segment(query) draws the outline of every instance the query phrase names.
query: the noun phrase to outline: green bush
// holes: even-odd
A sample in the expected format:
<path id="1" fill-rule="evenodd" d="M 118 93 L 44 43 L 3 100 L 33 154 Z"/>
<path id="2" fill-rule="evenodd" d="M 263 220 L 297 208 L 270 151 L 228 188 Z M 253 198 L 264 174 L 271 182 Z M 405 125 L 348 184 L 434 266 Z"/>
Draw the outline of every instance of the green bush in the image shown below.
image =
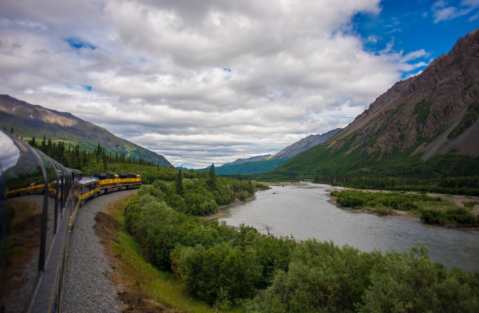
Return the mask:
<path id="1" fill-rule="evenodd" d="M 378 267 L 371 272 L 371 285 L 364 294 L 364 305 L 358 311 L 363 313 L 370 312 L 439 312 L 479 312 L 478 288 L 474 288 L 475 278 L 471 275 L 458 270 L 448 272 L 441 266 L 432 262 L 427 255 L 427 249 L 422 246 L 416 246 L 409 251 L 401 254 L 395 253 L 388 253 L 384 258 L 383 267 Z"/>
<path id="2" fill-rule="evenodd" d="M 254 252 L 250 249 L 244 250 L 238 246 L 234 246 L 230 243 L 220 243 L 207 250 L 200 246 L 193 248 L 177 248 L 174 254 L 178 256 L 178 267 L 192 295 L 211 304 L 215 303 L 222 290 L 221 297 L 224 302 L 225 292 L 228 300 L 247 298 L 254 296 L 256 283 L 259 279 L 261 275 L 261 267 L 256 264 L 256 258 Z"/>
<path id="3" fill-rule="evenodd" d="M 445 212 L 441 210 L 435 209 L 431 209 L 433 210 L 423 210 L 421 213 L 421 217 L 420 217 L 422 221 L 429 224 L 433 224 L 444 225 L 447 221 Z"/>
<path id="4" fill-rule="evenodd" d="M 371 208 L 383 214 L 390 213 L 390 209 L 408 211 L 417 210 L 421 209 L 420 204 L 426 202 L 441 202 L 443 199 L 430 197 L 423 195 L 418 195 L 395 193 L 379 193 L 365 192 L 353 190 L 346 190 L 342 191 L 335 191 L 330 195 L 337 197 L 336 200 L 341 206 L 354 208 L 363 207 Z"/>
<path id="5" fill-rule="evenodd" d="M 472 209 L 477 205 L 479 205 L 479 201 L 463 201 L 463 204 L 465 208 Z"/>
<path id="6" fill-rule="evenodd" d="M 443 225 L 447 222 L 455 223 L 455 224 L 467 226 L 475 226 L 479 221 L 478 217 L 468 210 L 459 207 L 454 209 L 440 210 L 437 209 L 433 210 L 423 210 L 421 214 L 421 220 L 429 224 L 436 224 Z"/>

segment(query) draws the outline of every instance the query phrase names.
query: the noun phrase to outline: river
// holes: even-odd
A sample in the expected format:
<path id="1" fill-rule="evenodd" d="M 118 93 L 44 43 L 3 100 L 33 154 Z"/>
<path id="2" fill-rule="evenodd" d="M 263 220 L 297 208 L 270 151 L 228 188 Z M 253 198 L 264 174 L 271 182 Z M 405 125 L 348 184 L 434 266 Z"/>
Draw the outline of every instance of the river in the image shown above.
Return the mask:
<path id="1" fill-rule="evenodd" d="M 290 186 L 278 187 L 256 193 L 256 200 L 226 209 L 231 215 L 220 219 L 229 225 L 238 226 L 243 223 L 254 227 L 264 234 L 269 230 L 274 236 L 288 236 L 293 235 L 296 240 L 304 240 L 310 238 L 315 238 L 319 240 L 331 240 L 338 245 L 348 244 L 364 251 L 370 251 L 377 249 L 384 251 L 391 249 L 398 251 L 407 250 L 418 242 L 421 242 L 429 247 L 429 254 L 432 260 L 444 263 L 449 268 L 456 266 L 468 271 L 479 271 L 479 235 L 456 230 L 388 217 L 380 217 L 376 215 L 356 212 L 339 208 L 327 202 L 329 198 L 326 190 L 332 186 L 309 183 L 307 187 Z"/>

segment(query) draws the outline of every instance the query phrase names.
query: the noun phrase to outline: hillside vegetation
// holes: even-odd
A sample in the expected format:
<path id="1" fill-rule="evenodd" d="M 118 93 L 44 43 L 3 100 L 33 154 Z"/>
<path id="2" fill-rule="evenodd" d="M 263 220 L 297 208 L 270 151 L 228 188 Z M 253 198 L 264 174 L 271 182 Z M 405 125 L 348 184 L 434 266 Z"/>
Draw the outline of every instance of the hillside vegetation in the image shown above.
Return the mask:
<path id="1" fill-rule="evenodd" d="M 80 149 L 89 152 L 93 152 L 99 143 L 104 148 L 106 152 L 114 154 L 118 153 L 129 158 L 141 158 L 147 161 L 164 166 L 172 167 L 172 165 L 162 156 L 128 141 L 117 137 L 105 129 L 83 120 L 69 113 L 61 112 L 50 110 L 38 105 L 34 105 L 16 99 L 7 95 L 0 95 L 0 126 L 6 131 L 13 131 L 13 134 L 22 137 L 26 140 L 30 140 L 34 137 L 41 138 L 45 136 L 53 141 L 57 143 L 61 141 L 68 145 L 74 146 L 79 145 Z"/>

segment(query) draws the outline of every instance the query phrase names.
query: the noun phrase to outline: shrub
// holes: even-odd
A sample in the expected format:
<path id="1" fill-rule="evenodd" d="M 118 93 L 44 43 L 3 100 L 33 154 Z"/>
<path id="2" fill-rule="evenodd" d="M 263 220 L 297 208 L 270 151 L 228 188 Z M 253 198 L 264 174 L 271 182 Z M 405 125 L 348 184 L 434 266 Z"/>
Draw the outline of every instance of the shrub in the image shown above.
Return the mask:
<path id="1" fill-rule="evenodd" d="M 375 266 L 380 266 L 381 257 L 379 252 L 363 253 L 356 249 L 348 246 L 338 247 L 331 242 L 319 242 L 313 239 L 305 241 L 296 247 L 288 271 L 279 271 L 273 280 L 271 286 L 254 299 L 245 303 L 246 312 L 349 312 L 354 311 L 355 307 L 362 304 L 362 298 L 366 287 L 370 284 L 369 273 Z"/>
<path id="2" fill-rule="evenodd" d="M 385 257 L 384 268 L 376 268 L 371 275 L 371 285 L 364 294 L 364 306 L 360 308 L 359 312 L 439 312 L 479 312 L 478 290 L 469 284 L 473 279 L 464 273 L 447 272 L 443 267 L 433 263 L 427 255 L 427 248 L 419 245 L 402 254 L 394 253 L 388 253 Z"/>
<path id="3" fill-rule="evenodd" d="M 479 205 L 479 201 L 463 201 L 463 204 L 465 208 L 467 208 L 471 209 L 475 207 L 477 205 Z"/>
<path id="4" fill-rule="evenodd" d="M 176 253 L 180 255 L 178 266 L 192 295 L 211 304 L 217 301 L 223 303 L 232 299 L 248 298 L 253 296 L 255 291 L 254 287 L 261 274 L 261 268 L 256 265 L 255 255 L 253 251 L 247 250 L 243 251 L 240 247 L 234 247 L 230 244 L 226 243 L 220 243 L 209 249 L 196 248 L 193 250 L 187 248 L 186 252 L 181 251 Z"/>
<path id="5" fill-rule="evenodd" d="M 478 218 L 471 212 L 463 208 L 454 208 L 456 209 L 438 210 L 423 210 L 421 214 L 421 220 L 429 224 L 436 224 L 443 225 L 447 222 L 453 223 L 466 226 L 473 226 L 479 222 Z"/>
<path id="6" fill-rule="evenodd" d="M 443 211 L 436 209 L 430 210 L 432 209 L 427 209 L 429 210 L 423 210 L 421 213 L 421 217 L 420 217 L 422 221 L 429 224 L 433 224 L 444 225 L 446 222 L 446 215 Z"/>
<path id="7" fill-rule="evenodd" d="M 241 191 L 238 195 L 239 200 L 244 201 L 248 199 L 249 195 L 247 192 L 242 191 L 242 193 Z"/>

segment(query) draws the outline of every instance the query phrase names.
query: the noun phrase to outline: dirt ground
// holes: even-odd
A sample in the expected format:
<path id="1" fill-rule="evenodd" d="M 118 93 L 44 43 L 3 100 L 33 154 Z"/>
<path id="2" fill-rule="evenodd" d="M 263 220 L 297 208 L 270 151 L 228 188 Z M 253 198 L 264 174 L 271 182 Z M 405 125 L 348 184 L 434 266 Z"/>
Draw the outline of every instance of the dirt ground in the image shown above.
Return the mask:
<path id="1" fill-rule="evenodd" d="M 432 197 L 438 197 L 444 200 L 452 201 L 461 206 L 463 205 L 463 201 L 469 202 L 470 201 L 479 201 L 479 197 L 473 197 L 457 195 L 449 195 L 432 193 L 428 193 L 425 195 Z M 405 211 L 394 210 L 394 214 L 390 215 L 382 216 L 385 217 L 389 217 L 404 220 L 415 222 L 422 222 L 419 216 L 411 214 Z M 389 193 L 393 191 L 377 190 L 368 190 L 348 188 L 333 188 L 324 190 L 328 193 L 329 198 L 328 202 L 338 207 L 340 207 L 336 202 L 335 197 L 330 196 L 331 191 L 350 190 L 356 190 L 366 192 L 374 192 L 372 193 L 382 192 Z M 453 224 L 445 224 L 444 227 L 457 229 L 462 231 L 471 232 L 469 233 L 479 234 L 479 227 L 459 227 Z M 372 214 L 378 215 L 373 211 L 365 208 L 360 210 L 355 209 L 353 211 Z M 479 215 L 479 205 L 476 205 L 473 211 L 474 214 Z M 419 193 L 413 192 L 406 192 L 406 194 L 417 194 Z M 341 207 L 341 208 L 349 210 L 353 210 L 352 208 Z"/>

